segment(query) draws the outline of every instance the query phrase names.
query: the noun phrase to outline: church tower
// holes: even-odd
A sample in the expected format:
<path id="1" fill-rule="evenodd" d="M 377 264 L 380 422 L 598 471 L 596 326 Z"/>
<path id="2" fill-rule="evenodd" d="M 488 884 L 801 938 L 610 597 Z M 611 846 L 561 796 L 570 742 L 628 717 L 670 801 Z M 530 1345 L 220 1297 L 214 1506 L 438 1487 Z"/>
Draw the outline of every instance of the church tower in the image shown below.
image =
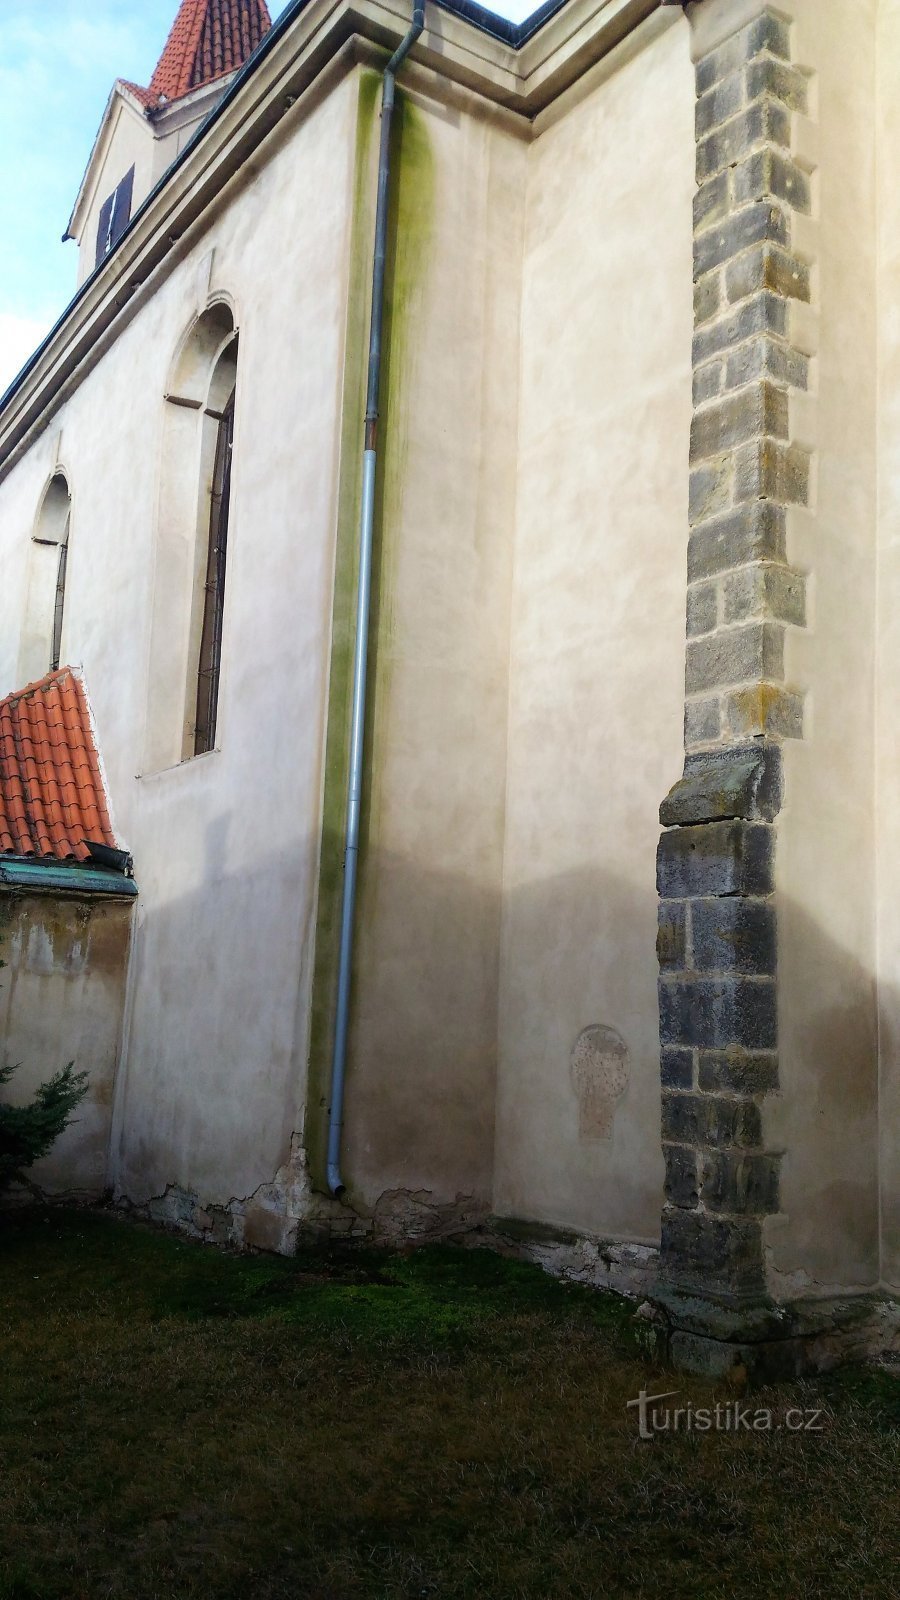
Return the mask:
<path id="1" fill-rule="evenodd" d="M 79 243 L 79 286 L 98 267 L 120 239 L 132 217 L 271 29 L 271 19 L 265 0 L 183 0 L 147 87 L 120 78 L 114 84 L 65 236 Z"/>

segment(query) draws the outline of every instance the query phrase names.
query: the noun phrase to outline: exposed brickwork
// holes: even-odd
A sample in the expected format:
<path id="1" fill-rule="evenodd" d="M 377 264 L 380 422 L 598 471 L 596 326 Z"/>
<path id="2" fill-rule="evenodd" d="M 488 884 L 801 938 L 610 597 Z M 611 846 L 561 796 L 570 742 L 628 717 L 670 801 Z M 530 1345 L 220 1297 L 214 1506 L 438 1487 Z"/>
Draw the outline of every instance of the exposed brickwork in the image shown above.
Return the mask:
<path id="1" fill-rule="evenodd" d="M 764 1097 L 778 1087 L 775 820 L 783 798 L 780 739 L 803 736 L 803 695 L 786 682 L 785 632 L 806 623 L 805 578 L 788 561 L 788 508 L 811 502 L 811 457 L 792 434 L 792 398 L 811 389 L 811 359 L 790 340 L 794 308 L 815 298 L 813 265 L 794 248 L 795 218 L 813 211 L 813 182 L 792 155 L 792 118 L 807 111 L 809 79 L 791 60 L 789 23 L 761 7 L 760 15 L 696 65 L 697 191 L 694 208 L 694 413 L 691 431 L 685 708 L 686 772 L 662 805 L 658 860 L 662 1135 L 666 1176 L 661 1272 L 677 1289 L 746 1301 L 765 1295 L 762 1219 L 779 1208 L 779 1152 L 765 1148 Z"/>

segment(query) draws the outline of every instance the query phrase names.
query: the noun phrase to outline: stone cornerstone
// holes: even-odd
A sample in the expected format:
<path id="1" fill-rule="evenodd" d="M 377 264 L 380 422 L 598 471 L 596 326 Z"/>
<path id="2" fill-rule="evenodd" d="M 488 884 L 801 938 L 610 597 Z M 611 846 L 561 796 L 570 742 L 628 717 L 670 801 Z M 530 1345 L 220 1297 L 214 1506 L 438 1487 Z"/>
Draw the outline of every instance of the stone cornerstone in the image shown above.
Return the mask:
<path id="1" fill-rule="evenodd" d="M 788 562 L 787 508 L 810 503 L 811 456 L 791 438 L 791 395 L 809 388 L 809 358 L 791 343 L 791 305 L 811 299 L 811 265 L 791 250 L 794 217 L 811 209 L 811 177 L 791 155 L 792 114 L 807 111 L 808 75 L 791 60 L 791 25 L 772 10 L 760 13 L 696 63 L 697 191 L 694 212 L 694 414 L 691 434 L 684 773 L 661 806 L 658 858 L 662 1133 L 667 1176 L 661 1238 L 662 1297 L 691 1338 L 724 1338 L 726 1367 L 735 1341 L 757 1327 L 770 1340 L 762 1219 L 779 1211 L 779 1152 L 766 1144 L 764 1098 L 778 1087 L 776 818 L 782 802 L 781 740 L 803 735 L 803 692 L 785 682 L 785 633 L 805 623 L 805 580 Z"/>

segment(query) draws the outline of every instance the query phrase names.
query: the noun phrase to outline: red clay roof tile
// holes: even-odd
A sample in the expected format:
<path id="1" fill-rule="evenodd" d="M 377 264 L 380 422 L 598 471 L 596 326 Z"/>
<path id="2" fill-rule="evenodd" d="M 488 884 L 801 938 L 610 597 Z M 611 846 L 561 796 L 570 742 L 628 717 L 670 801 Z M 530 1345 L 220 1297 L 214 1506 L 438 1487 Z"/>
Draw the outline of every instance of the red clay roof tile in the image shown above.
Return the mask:
<path id="1" fill-rule="evenodd" d="M 128 87 L 149 105 L 157 105 L 162 98 L 171 101 L 241 67 L 272 26 L 266 0 L 183 0 L 147 92 L 130 83 Z"/>
<path id="2" fill-rule="evenodd" d="M 86 696 L 81 679 L 69 668 L 64 668 L 0 701 L 0 853 L 53 859 L 85 861 L 89 856 L 86 840 L 116 848 Z"/>

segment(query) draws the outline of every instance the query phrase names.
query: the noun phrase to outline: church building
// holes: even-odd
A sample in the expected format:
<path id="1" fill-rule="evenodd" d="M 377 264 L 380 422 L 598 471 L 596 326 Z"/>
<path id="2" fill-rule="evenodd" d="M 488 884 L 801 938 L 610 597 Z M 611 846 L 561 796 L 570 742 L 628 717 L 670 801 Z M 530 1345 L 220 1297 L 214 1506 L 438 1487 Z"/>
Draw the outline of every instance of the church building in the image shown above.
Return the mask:
<path id="1" fill-rule="evenodd" d="M 900 154 L 900 0 L 549 0 L 521 25 L 459 0 L 292 0 L 273 24 L 264 0 L 183 0 L 148 84 L 114 83 L 65 234 L 78 249 L 77 292 L 0 403 L 0 1064 L 19 1066 L 6 1092 L 24 1099 L 70 1060 L 91 1080 L 76 1120 L 30 1176 L 43 1195 L 100 1199 L 221 1244 L 289 1252 L 306 1236 L 491 1241 L 582 1280 L 635 1293 L 674 1361 L 704 1371 L 797 1372 L 900 1339 Z"/>

